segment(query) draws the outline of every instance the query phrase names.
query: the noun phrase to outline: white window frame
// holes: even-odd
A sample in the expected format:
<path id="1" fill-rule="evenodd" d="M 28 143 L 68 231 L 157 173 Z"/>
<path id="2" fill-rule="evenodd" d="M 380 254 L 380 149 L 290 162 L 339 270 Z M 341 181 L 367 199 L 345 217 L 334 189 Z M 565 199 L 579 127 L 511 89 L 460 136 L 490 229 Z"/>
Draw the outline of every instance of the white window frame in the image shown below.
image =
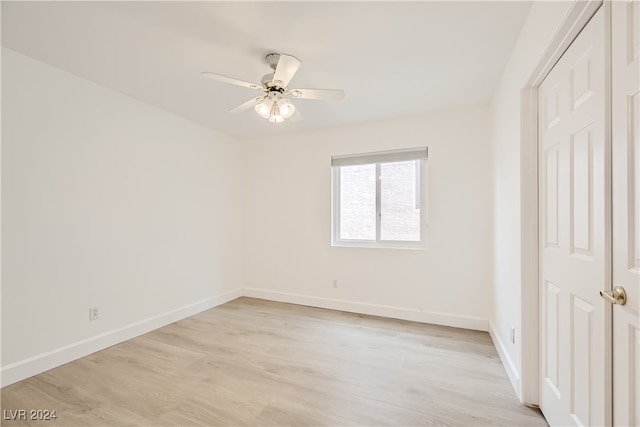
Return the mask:
<path id="1" fill-rule="evenodd" d="M 417 147 L 407 149 L 350 155 L 336 156 L 331 157 L 332 173 L 332 246 L 380 248 L 426 249 L 426 241 L 425 237 L 427 226 L 427 183 L 428 147 Z M 382 163 L 390 163 L 411 160 L 420 161 L 420 241 L 381 240 L 381 233 L 381 175 L 380 171 Z M 376 164 L 376 240 L 340 239 L 340 166 L 366 165 L 367 164 Z"/>

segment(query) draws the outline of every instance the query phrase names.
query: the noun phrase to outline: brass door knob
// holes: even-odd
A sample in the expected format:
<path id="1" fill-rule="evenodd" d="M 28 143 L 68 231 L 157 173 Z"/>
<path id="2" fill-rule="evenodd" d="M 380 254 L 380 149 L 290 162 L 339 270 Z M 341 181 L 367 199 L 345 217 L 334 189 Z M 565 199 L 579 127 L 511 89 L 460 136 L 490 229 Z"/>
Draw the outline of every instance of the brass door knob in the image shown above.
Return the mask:
<path id="1" fill-rule="evenodd" d="M 600 296 L 609 302 L 613 304 L 624 305 L 626 304 L 626 292 L 622 286 L 615 286 L 612 291 L 600 291 Z"/>

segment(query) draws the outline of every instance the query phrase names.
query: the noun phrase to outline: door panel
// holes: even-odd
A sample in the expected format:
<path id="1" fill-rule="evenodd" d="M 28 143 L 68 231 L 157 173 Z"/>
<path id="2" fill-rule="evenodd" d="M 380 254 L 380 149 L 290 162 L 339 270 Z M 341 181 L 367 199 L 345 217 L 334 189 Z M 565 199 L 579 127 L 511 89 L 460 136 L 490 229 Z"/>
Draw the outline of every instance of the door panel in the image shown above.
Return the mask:
<path id="1" fill-rule="evenodd" d="M 640 302 L 640 108 L 640 65 L 640 1 L 613 1 L 612 6 L 612 209 L 613 231 L 613 283 L 624 287 L 627 293 L 627 304 L 613 306 L 613 423 L 617 426 L 640 425 L 640 328 L 638 317 Z"/>
<path id="2" fill-rule="evenodd" d="M 610 373 L 609 355 L 611 350 L 608 316 L 610 309 L 599 296 L 599 291 L 610 282 L 610 249 L 608 245 L 610 229 L 606 207 L 608 144 L 605 134 L 605 38 L 604 9 L 600 8 L 545 79 L 539 89 L 539 111 L 540 195 L 540 214 L 542 235 L 540 259 L 542 338 L 541 343 L 543 376 L 540 407 L 551 425 L 605 425 L 610 418 Z"/>
<path id="3" fill-rule="evenodd" d="M 593 156 L 592 125 L 588 126 L 571 135 L 570 139 L 571 167 L 572 171 L 570 192 L 571 196 L 571 253 L 588 257 L 591 261 L 593 255 L 592 250 L 593 225 L 592 220 L 592 179 L 593 167 L 592 160 Z"/>

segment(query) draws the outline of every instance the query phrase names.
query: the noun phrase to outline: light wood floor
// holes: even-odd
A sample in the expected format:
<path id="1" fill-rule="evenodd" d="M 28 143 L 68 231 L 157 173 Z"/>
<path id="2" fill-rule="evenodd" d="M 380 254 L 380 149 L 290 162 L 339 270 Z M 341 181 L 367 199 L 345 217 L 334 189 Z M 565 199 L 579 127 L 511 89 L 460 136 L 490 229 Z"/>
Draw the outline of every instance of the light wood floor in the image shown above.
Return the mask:
<path id="1" fill-rule="evenodd" d="M 225 425 L 402 426 L 425 425 L 506 426 L 547 425 L 540 412 L 519 405 L 487 333 L 358 315 L 246 298 L 236 300 L 2 389 L 2 414 L 10 410 L 33 409 L 57 410 L 56 421 L 2 421 L 3 426 L 33 425 L 42 426 L 210 426 Z"/>

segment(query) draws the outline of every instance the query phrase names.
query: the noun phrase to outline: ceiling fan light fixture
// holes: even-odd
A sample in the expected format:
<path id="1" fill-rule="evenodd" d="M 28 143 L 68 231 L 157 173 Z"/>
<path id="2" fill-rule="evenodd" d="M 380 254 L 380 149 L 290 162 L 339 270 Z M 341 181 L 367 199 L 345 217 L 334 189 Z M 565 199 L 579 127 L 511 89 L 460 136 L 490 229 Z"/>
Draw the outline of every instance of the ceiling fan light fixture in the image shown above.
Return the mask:
<path id="1" fill-rule="evenodd" d="M 273 102 L 269 117 L 268 116 L 268 121 L 276 123 L 283 122 L 284 118 L 280 110 L 277 99 L 274 99 Z"/>
<path id="2" fill-rule="evenodd" d="M 280 98 L 277 102 L 278 108 L 279 106 L 280 115 L 285 119 L 289 118 L 294 114 L 295 110 L 295 106 L 288 100 L 284 98 Z"/>
<path id="3" fill-rule="evenodd" d="M 261 102 L 255 106 L 255 110 L 259 116 L 265 119 L 268 119 L 271 113 L 273 102 L 272 100 L 267 97 L 265 97 L 265 99 Z"/>
<path id="4" fill-rule="evenodd" d="M 295 111 L 295 106 L 288 100 L 282 97 L 280 93 L 275 90 L 265 97 L 263 101 L 259 103 L 254 107 L 257 114 L 261 117 L 269 121 L 269 122 L 278 123 L 282 122 L 293 115 Z"/>
<path id="5" fill-rule="evenodd" d="M 271 115 L 268 119 L 269 122 L 278 123 L 283 122 L 284 120 L 284 118 L 280 115 Z"/>

